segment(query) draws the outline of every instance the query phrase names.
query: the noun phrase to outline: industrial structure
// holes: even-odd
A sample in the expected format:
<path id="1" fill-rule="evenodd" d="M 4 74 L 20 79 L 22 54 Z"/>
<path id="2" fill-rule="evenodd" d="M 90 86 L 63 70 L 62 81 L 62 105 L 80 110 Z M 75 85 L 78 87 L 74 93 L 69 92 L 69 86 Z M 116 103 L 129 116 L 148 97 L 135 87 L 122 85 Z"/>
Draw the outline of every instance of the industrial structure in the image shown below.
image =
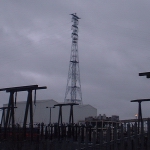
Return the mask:
<path id="1" fill-rule="evenodd" d="M 73 23 L 72 28 L 72 45 L 69 68 L 67 84 L 65 98 L 65 103 L 59 103 L 52 99 L 48 100 L 36 100 L 36 94 L 37 90 L 46 89 L 48 88 L 46 86 L 40 87 L 37 85 L 32 85 L 15 87 L 5 88 L 0 89 L 0 91 L 4 91 L 10 94 L 9 98 L 8 103 L 3 105 L 0 109 L 2 113 L 0 128 L 0 149 L 6 150 L 10 149 L 19 150 L 31 149 L 40 150 L 53 150 L 60 149 L 65 150 L 69 149 L 73 150 L 80 149 L 92 149 L 99 150 L 97 149 L 118 150 L 129 150 L 133 149 L 150 150 L 150 118 L 142 118 L 142 112 L 141 103 L 145 101 L 150 101 L 150 99 L 140 99 L 130 101 L 139 103 L 138 118 L 129 120 L 119 120 L 119 116 L 115 115 L 108 117 L 104 114 L 103 116 L 99 115 L 97 118 L 97 109 L 90 105 L 83 105 L 82 100 L 79 65 L 78 48 L 78 20 L 80 19 L 76 14 L 71 14 Z M 27 101 L 18 101 L 17 93 L 26 91 L 27 95 Z M 150 79 L 150 72 L 145 72 L 143 73 L 139 73 L 139 76 L 145 76 Z"/>
<path id="2" fill-rule="evenodd" d="M 65 98 L 64 102 L 67 103 L 75 103 L 82 104 L 82 95 L 81 88 L 80 75 L 79 64 L 78 47 L 78 25 L 79 21 L 77 20 L 81 19 L 76 14 L 71 14 L 72 16 L 72 20 L 73 24 L 71 28 L 73 30 L 72 35 L 72 43 L 70 59 L 69 69 L 67 83 L 66 89 Z"/>
<path id="3" fill-rule="evenodd" d="M 50 100 L 36 100 L 36 105 L 33 104 L 33 124 L 41 123 L 43 122 L 44 124 L 55 123 L 69 123 L 70 117 L 70 107 L 72 106 L 68 105 L 64 106 L 66 104 L 59 103 L 52 99 L 48 99 Z M 97 116 L 97 109 L 90 105 L 75 105 L 71 114 L 73 117 L 73 122 L 76 123 L 80 122 L 86 120 L 84 119 L 90 116 Z M 15 123 L 17 123 L 21 125 L 23 124 L 26 106 L 26 101 L 17 101 L 15 106 L 18 107 L 14 109 L 14 113 Z M 28 124 L 30 123 L 29 116 L 26 123 Z M 7 103 L 2 106 L 7 107 Z M 61 112 L 59 106 L 63 106 L 61 108 Z M 61 120 L 60 118 L 61 115 Z"/>
<path id="4" fill-rule="evenodd" d="M 96 131 L 97 132 L 103 131 L 103 132 L 107 130 L 109 128 L 107 127 L 111 127 L 112 130 L 114 127 L 118 127 L 120 123 L 119 116 L 115 115 L 113 115 L 110 117 L 106 117 L 106 115 L 104 114 L 102 115 L 100 114 L 96 117 L 91 117 L 93 116 L 85 118 L 85 124 L 87 125 L 91 125 L 92 127 L 91 129 Z"/>

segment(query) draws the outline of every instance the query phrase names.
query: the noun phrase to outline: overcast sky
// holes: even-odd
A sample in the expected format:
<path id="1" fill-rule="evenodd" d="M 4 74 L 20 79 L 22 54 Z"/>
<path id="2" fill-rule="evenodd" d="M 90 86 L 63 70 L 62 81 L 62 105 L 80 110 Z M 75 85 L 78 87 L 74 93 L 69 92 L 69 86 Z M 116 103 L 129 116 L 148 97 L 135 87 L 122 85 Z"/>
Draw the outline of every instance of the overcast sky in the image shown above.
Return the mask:
<path id="1" fill-rule="evenodd" d="M 141 72 L 150 71 L 150 1 L 148 0 L 100 0 L 24 0 L 4 0 L 0 2 L 0 88 L 16 86 L 20 86 L 36 84 L 40 86 L 47 86 L 47 90 L 42 90 L 37 92 L 37 99 L 53 99 L 59 102 L 64 102 L 71 49 L 71 27 L 72 23 L 70 13 L 76 13 L 81 18 L 79 21 L 79 42 L 78 42 L 80 66 L 80 75 L 82 90 L 83 104 L 89 104 L 97 108 L 99 114 L 105 114 L 108 116 L 115 115 L 119 115 L 121 119 L 135 118 L 135 114 L 139 111 L 137 103 L 131 103 L 130 100 L 144 98 L 150 98 L 150 80 L 143 77 L 139 77 L 137 73 Z M 142 102 L 143 117 L 150 117 L 150 102 Z M 1 92 L 0 106 L 8 102 L 9 95 L 4 92 Z M 17 101 L 26 100 L 26 93 L 23 93 L 24 99 L 20 92 Z"/>

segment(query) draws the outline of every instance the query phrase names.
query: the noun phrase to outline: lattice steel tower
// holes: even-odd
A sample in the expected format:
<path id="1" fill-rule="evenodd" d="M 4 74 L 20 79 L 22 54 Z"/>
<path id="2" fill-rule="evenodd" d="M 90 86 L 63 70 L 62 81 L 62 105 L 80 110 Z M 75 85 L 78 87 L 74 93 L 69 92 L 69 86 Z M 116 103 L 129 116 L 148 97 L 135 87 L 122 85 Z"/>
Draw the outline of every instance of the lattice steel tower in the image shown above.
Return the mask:
<path id="1" fill-rule="evenodd" d="M 70 58 L 69 69 L 67 83 L 66 91 L 65 96 L 65 103 L 75 103 L 82 104 L 82 97 L 81 88 L 80 75 L 79 64 L 78 47 L 78 25 L 79 21 L 77 20 L 81 19 L 76 14 L 71 14 L 72 16 L 72 20 L 73 24 L 71 28 L 73 30 L 72 33 L 72 40 L 71 53 Z"/>

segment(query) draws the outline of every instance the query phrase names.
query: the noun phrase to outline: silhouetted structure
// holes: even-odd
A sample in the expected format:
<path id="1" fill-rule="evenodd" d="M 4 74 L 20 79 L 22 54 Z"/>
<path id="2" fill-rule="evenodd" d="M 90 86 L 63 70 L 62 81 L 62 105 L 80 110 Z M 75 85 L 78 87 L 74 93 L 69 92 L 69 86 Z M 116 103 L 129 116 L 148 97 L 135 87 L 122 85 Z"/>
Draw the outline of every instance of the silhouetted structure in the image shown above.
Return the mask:
<path id="1" fill-rule="evenodd" d="M 80 75 L 79 64 L 78 47 L 78 23 L 80 18 L 76 15 L 76 12 L 75 14 L 71 14 L 72 16 L 72 20 L 73 24 L 71 29 L 73 30 L 72 35 L 72 43 L 71 52 L 69 68 L 67 83 L 66 91 L 65 96 L 65 103 L 75 103 L 82 104 L 82 97 L 81 88 Z"/>
<path id="2" fill-rule="evenodd" d="M 143 129 L 143 123 L 142 112 L 141 103 L 146 101 L 150 101 L 150 99 L 139 99 L 135 100 L 131 100 L 131 102 L 138 102 L 139 106 L 138 107 L 138 131 L 140 131 L 140 128 Z"/>
<path id="3" fill-rule="evenodd" d="M 34 99 L 36 102 L 36 90 L 42 89 L 46 89 L 47 87 L 43 86 L 45 87 L 38 87 L 38 85 L 31 85 L 29 86 L 25 86 L 13 87 L 0 89 L 0 91 L 5 91 L 9 93 L 10 93 L 10 95 L 8 105 L 6 116 L 5 122 L 4 123 L 5 137 L 6 139 L 8 128 L 10 125 L 10 121 L 11 119 L 12 134 L 14 134 L 15 119 L 14 116 L 14 108 L 16 108 L 15 106 L 17 98 L 17 92 L 27 91 L 28 93 L 26 107 L 25 112 L 23 125 L 24 131 L 24 138 L 26 134 L 26 126 L 28 114 L 28 110 L 30 113 L 30 123 L 31 137 L 32 140 L 33 136 L 33 114 L 32 93 L 33 89 L 35 92 L 35 96 L 34 94 L 35 99 Z M 15 93 L 15 97 L 14 99 L 14 95 Z"/>
<path id="4" fill-rule="evenodd" d="M 74 123 L 73 110 L 73 106 L 75 105 L 79 105 L 75 103 L 68 103 L 66 104 L 57 104 L 53 106 L 56 106 L 54 107 L 59 106 L 59 112 L 58 121 L 58 125 L 61 124 L 62 126 L 62 106 L 68 106 L 69 104 L 70 108 L 70 112 L 69 119 L 69 124 L 73 124 Z"/>
<path id="5" fill-rule="evenodd" d="M 142 72 L 144 73 L 139 73 L 139 76 L 147 76 L 145 77 L 150 78 L 150 72 Z"/>

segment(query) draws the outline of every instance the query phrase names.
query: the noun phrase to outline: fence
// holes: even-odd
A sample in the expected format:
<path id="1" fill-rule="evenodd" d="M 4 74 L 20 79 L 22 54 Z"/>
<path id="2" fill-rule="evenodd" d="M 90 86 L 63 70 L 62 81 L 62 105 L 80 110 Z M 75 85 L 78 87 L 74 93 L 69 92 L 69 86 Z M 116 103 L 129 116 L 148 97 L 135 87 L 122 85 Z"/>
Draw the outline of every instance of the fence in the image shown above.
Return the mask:
<path id="1" fill-rule="evenodd" d="M 0 149 L 5 150 L 24 150 L 28 149 L 37 150 L 78 150 L 82 149 L 89 150 L 150 150 L 150 120 L 147 120 L 146 127 L 140 128 L 136 123 L 132 124 L 128 123 L 127 125 L 123 124 L 114 127 L 110 126 L 105 130 L 99 130 L 94 128 L 90 125 L 81 125 L 73 124 L 75 125 L 63 124 L 61 125 L 55 124 L 48 126 L 41 124 L 36 125 L 36 126 L 32 132 L 28 126 L 25 130 L 18 125 L 13 127 L 14 128 L 9 128 L 5 129 L 1 127 L 0 130 Z"/>

